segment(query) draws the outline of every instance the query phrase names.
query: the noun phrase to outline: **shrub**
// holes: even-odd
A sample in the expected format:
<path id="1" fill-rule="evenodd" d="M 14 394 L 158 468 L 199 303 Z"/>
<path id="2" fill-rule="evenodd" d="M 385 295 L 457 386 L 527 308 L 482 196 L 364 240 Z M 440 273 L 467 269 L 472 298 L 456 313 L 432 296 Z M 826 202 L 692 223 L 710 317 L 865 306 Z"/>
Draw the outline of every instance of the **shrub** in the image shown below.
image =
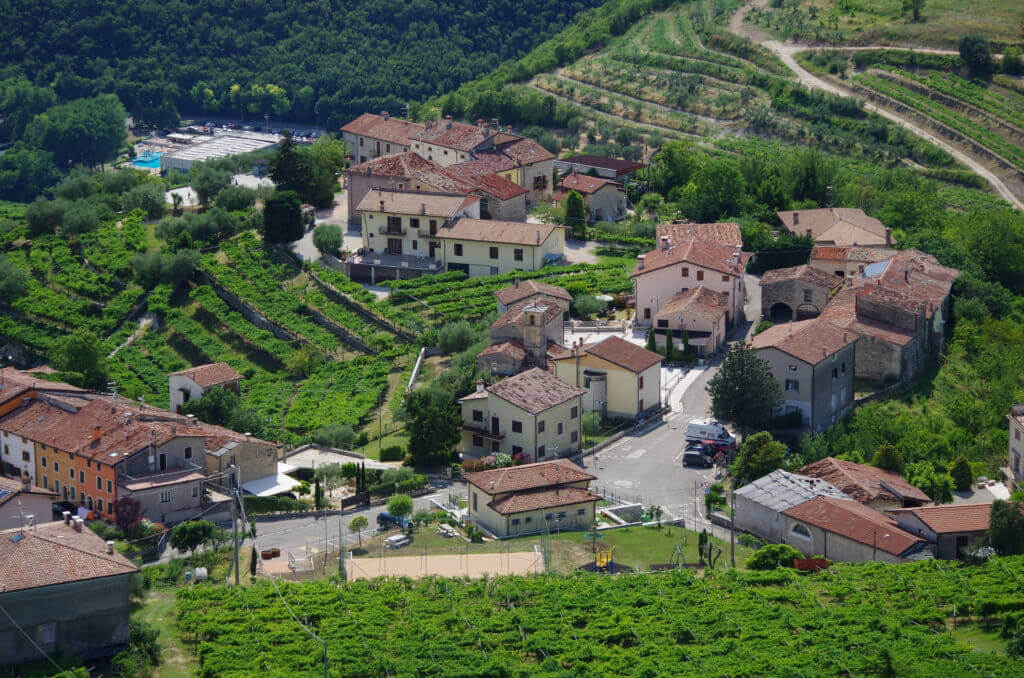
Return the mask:
<path id="1" fill-rule="evenodd" d="M 100 221 L 100 217 L 96 208 L 90 203 L 83 201 L 78 201 L 72 205 L 64 215 L 62 224 L 62 228 L 65 233 L 74 234 L 81 234 L 95 230 L 99 225 Z"/>
<path id="2" fill-rule="evenodd" d="M 472 326 L 466 321 L 462 320 L 444 325 L 438 332 L 438 345 L 443 352 L 448 354 L 455 353 L 462 351 L 469 347 L 473 342 L 474 338 L 474 332 Z"/>
<path id="3" fill-rule="evenodd" d="M 346 448 L 352 445 L 357 439 L 352 427 L 346 424 L 340 424 L 336 423 L 328 426 L 317 429 L 312 435 L 313 441 L 318 444 L 330 447 L 341 448 Z"/>
<path id="4" fill-rule="evenodd" d="M 600 434 L 601 430 L 601 418 L 599 412 L 590 412 L 583 415 L 582 426 L 584 435 L 589 436 L 595 436 Z"/>
<path id="5" fill-rule="evenodd" d="M 220 190 L 217 194 L 214 200 L 215 205 L 229 211 L 239 211 L 244 210 L 250 207 L 254 204 L 257 197 L 257 191 L 248 187 L 236 185 L 231 185 Z"/>
<path id="6" fill-rule="evenodd" d="M 333 254 L 340 250 L 342 245 L 343 239 L 340 227 L 334 224 L 321 224 L 315 228 L 313 235 L 313 243 L 317 250 L 324 254 Z"/>
<path id="7" fill-rule="evenodd" d="M 394 445 L 382 449 L 380 453 L 380 461 L 399 461 L 403 460 L 406 454 L 404 448 L 398 445 Z"/>
<path id="8" fill-rule="evenodd" d="M 577 316 L 582 318 L 591 316 L 596 313 L 603 311 L 606 307 L 606 302 L 602 301 L 591 295 L 578 295 L 573 302 L 573 309 Z"/>
<path id="9" fill-rule="evenodd" d="M 243 499 L 246 513 L 251 515 L 263 513 L 283 512 L 292 511 L 303 511 L 310 510 L 313 506 L 312 502 L 305 500 L 296 500 L 285 497 L 268 497 L 244 496 Z"/>
<path id="10" fill-rule="evenodd" d="M 754 334 L 756 335 L 761 333 L 774 325 L 775 324 L 768 320 L 761 320 L 755 328 Z"/>
<path id="11" fill-rule="evenodd" d="M 148 219 L 155 219 L 162 216 L 165 208 L 165 194 L 162 186 L 155 183 L 145 183 L 134 187 L 124 195 L 123 202 L 125 209 L 140 209 L 144 211 Z"/>
<path id="12" fill-rule="evenodd" d="M 746 567 L 755 570 L 768 570 L 780 567 L 792 567 L 792 560 L 804 557 L 798 550 L 787 544 L 770 544 L 761 548 L 745 561 Z"/>
<path id="13" fill-rule="evenodd" d="M 963 455 L 959 455 L 950 465 L 948 471 L 953 480 L 956 491 L 965 491 L 969 490 L 973 479 L 973 475 L 970 464 Z"/>

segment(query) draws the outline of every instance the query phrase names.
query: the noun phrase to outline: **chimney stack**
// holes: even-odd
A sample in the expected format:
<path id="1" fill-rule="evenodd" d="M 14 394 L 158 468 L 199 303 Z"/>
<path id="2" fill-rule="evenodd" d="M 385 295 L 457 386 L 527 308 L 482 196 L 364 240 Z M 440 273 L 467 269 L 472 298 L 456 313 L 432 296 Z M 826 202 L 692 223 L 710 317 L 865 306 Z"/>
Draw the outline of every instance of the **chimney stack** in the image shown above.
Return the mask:
<path id="1" fill-rule="evenodd" d="M 669 250 L 671 242 L 669 236 L 665 235 L 660 236 L 661 244 L 661 248 L 664 250 Z"/>
<path id="2" fill-rule="evenodd" d="M 476 392 L 479 393 L 483 393 L 485 389 L 484 382 L 483 380 L 478 380 L 476 383 Z"/>
<path id="3" fill-rule="evenodd" d="M 793 215 L 793 225 L 795 226 L 799 224 L 799 212 L 794 210 Z"/>
<path id="4" fill-rule="evenodd" d="M 390 115 L 388 111 L 381 111 L 380 115 L 385 121 L 389 120 Z"/>
<path id="5" fill-rule="evenodd" d="M 21 476 L 23 491 L 28 492 L 31 490 L 32 484 L 32 477 L 26 470 Z"/>
<path id="6" fill-rule="evenodd" d="M 885 239 L 886 245 L 891 245 L 891 239 L 892 229 L 886 226 L 885 231 Z"/>
<path id="7" fill-rule="evenodd" d="M 541 235 L 539 230 L 537 231 L 536 232 L 536 245 L 540 247 L 541 241 Z"/>
<path id="8" fill-rule="evenodd" d="M 645 265 L 645 255 L 642 254 L 637 256 L 637 266 L 639 270 L 643 270 Z"/>
<path id="9" fill-rule="evenodd" d="M 101 426 L 97 425 L 93 427 L 90 439 L 94 441 L 100 439 L 102 436 L 102 430 Z"/>
<path id="10" fill-rule="evenodd" d="M 70 525 L 71 521 L 71 512 L 69 511 L 63 511 L 62 513 L 65 526 Z"/>
<path id="11" fill-rule="evenodd" d="M 114 552 L 114 541 L 108 540 L 106 542 L 106 553 L 111 556 Z"/>
<path id="12" fill-rule="evenodd" d="M 859 277 L 864 277 L 864 274 L 865 268 L 864 264 L 858 264 L 858 271 Z"/>
<path id="13" fill-rule="evenodd" d="M 514 283 L 513 284 L 514 288 L 518 288 L 520 283 L 520 279 L 517 275 L 514 279 Z"/>
<path id="14" fill-rule="evenodd" d="M 904 277 L 905 283 L 909 283 L 909 267 L 905 267 L 904 272 Z"/>
<path id="15" fill-rule="evenodd" d="M 808 238 L 812 238 L 813 240 L 813 234 L 812 229 L 806 229 L 805 233 Z"/>

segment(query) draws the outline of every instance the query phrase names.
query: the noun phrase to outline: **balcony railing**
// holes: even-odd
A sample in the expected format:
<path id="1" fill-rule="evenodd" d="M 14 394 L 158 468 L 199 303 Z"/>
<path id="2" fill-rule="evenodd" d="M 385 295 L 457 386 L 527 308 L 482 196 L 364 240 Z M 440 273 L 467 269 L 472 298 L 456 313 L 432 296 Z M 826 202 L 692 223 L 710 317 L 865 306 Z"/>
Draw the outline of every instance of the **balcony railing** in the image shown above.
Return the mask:
<path id="1" fill-rule="evenodd" d="M 403 236 L 407 234 L 407 229 L 401 228 L 396 229 L 386 226 L 379 226 L 378 229 L 379 234 L 384 235 L 388 235 Z"/>
<path id="2" fill-rule="evenodd" d="M 475 427 L 468 424 L 463 424 L 463 430 L 472 434 L 477 435 L 492 440 L 503 440 L 505 436 L 504 433 L 494 433 L 489 429 L 482 427 Z"/>

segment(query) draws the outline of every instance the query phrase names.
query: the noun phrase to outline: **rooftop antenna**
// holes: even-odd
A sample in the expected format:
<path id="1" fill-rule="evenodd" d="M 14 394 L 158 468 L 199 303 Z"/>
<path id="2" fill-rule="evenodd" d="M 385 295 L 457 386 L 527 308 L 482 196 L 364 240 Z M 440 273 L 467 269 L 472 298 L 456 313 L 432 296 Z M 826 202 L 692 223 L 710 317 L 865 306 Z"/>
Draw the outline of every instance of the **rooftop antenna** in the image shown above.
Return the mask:
<path id="1" fill-rule="evenodd" d="M 112 380 L 107 383 L 108 389 L 111 395 L 111 402 L 113 405 L 116 401 L 117 395 L 117 384 L 116 380 Z"/>

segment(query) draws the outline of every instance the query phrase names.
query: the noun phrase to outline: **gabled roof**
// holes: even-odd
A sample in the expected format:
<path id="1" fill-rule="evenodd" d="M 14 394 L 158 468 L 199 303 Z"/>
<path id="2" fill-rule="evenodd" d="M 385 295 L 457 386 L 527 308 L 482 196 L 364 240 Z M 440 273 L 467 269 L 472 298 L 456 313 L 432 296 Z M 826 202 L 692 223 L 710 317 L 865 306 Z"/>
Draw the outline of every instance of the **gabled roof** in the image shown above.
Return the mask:
<path id="1" fill-rule="evenodd" d="M 356 209 L 360 211 L 380 212 L 383 202 L 383 211 L 396 214 L 432 216 L 449 219 L 458 212 L 479 201 L 477 197 L 458 193 L 454 194 L 416 191 L 394 191 L 378 189 L 371 189 L 366 194 Z"/>
<path id="2" fill-rule="evenodd" d="M 922 491 L 909 483 L 897 473 L 862 464 L 827 457 L 799 469 L 799 474 L 824 479 L 859 502 L 865 503 L 878 499 L 901 501 L 908 500 L 926 503 L 931 502 L 931 498 Z"/>
<path id="3" fill-rule="evenodd" d="M 663 243 L 659 248 L 645 252 L 642 267 L 639 259 L 631 275 L 633 277 L 646 274 L 666 267 L 685 263 L 722 272 L 734 276 L 742 276 L 747 262 L 751 255 L 743 252 L 740 249 L 693 239 L 674 241 L 670 239 L 666 248 Z"/>
<path id="4" fill-rule="evenodd" d="M 540 488 L 516 492 L 487 503 L 489 507 L 499 514 L 506 515 L 553 508 L 601 500 L 600 496 L 586 489 L 574 487 L 563 487 L 551 489 Z"/>
<path id="5" fill-rule="evenodd" d="M 462 217 L 451 224 L 438 230 L 435 237 L 444 239 L 463 240 L 534 246 L 542 244 L 559 227 L 547 224 L 534 224 L 530 223 L 466 218 Z"/>
<path id="6" fill-rule="evenodd" d="M 660 308 L 655 316 L 655 320 L 675 318 L 681 315 L 689 315 L 713 322 L 720 319 L 726 312 L 728 308 L 727 297 L 722 293 L 713 291 L 701 285 L 675 294 Z"/>
<path id="7" fill-rule="evenodd" d="M 342 132 L 403 145 L 408 145 L 410 135 L 415 133 L 421 129 L 422 125 L 402 120 L 369 113 L 365 113 L 340 128 Z"/>
<path id="8" fill-rule="evenodd" d="M 363 136 L 409 146 L 411 137 L 423 129 L 423 125 L 387 116 L 365 113 L 342 127 L 341 131 L 356 135 Z"/>
<path id="9" fill-rule="evenodd" d="M 460 151 L 471 151 L 480 146 L 496 135 L 496 131 L 488 127 L 480 125 L 471 125 L 446 119 L 444 120 L 431 120 L 425 126 L 410 137 L 413 142 L 417 141 L 444 147 Z"/>
<path id="10" fill-rule="evenodd" d="M 907 344 L 915 338 L 916 332 L 869 318 L 857 313 L 856 300 L 859 289 L 850 287 L 843 289 L 836 293 L 826 306 L 820 317 L 826 319 L 836 326 L 850 330 L 860 336 L 870 337 L 893 344 L 902 346 Z"/>
<path id="11" fill-rule="evenodd" d="M 554 155 L 534 140 L 529 138 L 520 138 L 512 141 L 504 142 L 496 137 L 495 142 L 497 150 L 511 157 L 520 167 L 553 159 Z"/>
<path id="12" fill-rule="evenodd" d="M 467 180 L 472 182 L 477 189 L 487 193 L 501 200 L 510 200 L 525 194 L 528 192 L 525 188 L 498 174 L 492 173 L 469 176 Z"/>
<path id="13" fill-rule="evenodd" d="M 563 288 L 531 280 L 521 281 L 517 279 L 512 285 L 495 291 L 494 294 L 503 305 L 508 306 L 520 300 L 540 294 L 571 302 L 573 298 L 571 294 Z"/>
<path id="14" fill-rule="evenodd" d="M 533 311 L 542 314 L 542 324 L 545 325 L 561 317 L 563 313 L 562 308 L 557 305 L 540 301 L 536 302 L 522 301 L 515 304 L 491 324 L 491 328 L 497 328 L 515 325 L 525 324 L 526 313 Z"/>
<path id="15" fill-rule="evenodd" d="M 172 373 L 167 376 L 183 376 L 188 378 L 204 389 L 242 379 L 242 375 L 226 363 L 220 362 L 201 365 Z"/>
<path id="16" fill-rule="evenodd" d="M 926 545 L 926 541 L 900 529 L 895 521 L 856 502 L 845 501 L 824 497 L 817 497 L 781 512 L 792 518 L 865 545 L 873 546 L 879 550 L 897 556 L 901 556 Z"/>
<path id="17" fill-rule="evenodd" d="M 549 488 L 581 482 L 589 482 L 597 478 L 567 459 L 554 460 L 463 474 L 466 481 L 491 495 L 513 492 L 519 492 L 541 488 Z"/>
<path id="18" fill-rule="evenodd" d="M 0 507 L 20 495 L 24 495 L 29 494 L 50 497 L 57 497 L 58 493 L 47 489 L 29 484 L 27 487 L 20 479 L 0 476 Z"/>
<path id="19" fill-rule="evenodd" d="M 927 317 L 930 317 L 949 295 L 953 284 L 960 275 L 959 270 L 940 265 L 935 257 L 926 254 L 917 250 L 908 250 L 900 252 L 889 261 L 879 279 L 881 287 L 903 295 L 925 305 Z"/>
<path id="20" fill-rule="evenodd" d="M 741 228 L 737 222 L 707 223 L 682 223 L 670 222 L 657 225 L 656 234 L 659 243 L 662 236 L 668 236 L 673 241 L 679 242 L 689 239 L 693 239 L 741 249 L 743 244 Z"/>
<path id="21" fill-rule="evenodd" d="M 890 510 L 886 512 L 897 516 L 901 514 L 912 514 L 937 534 L 942 534 L 966 532 L 983 532 L 988 530 L 990 524 L 991 504 L 949 504 L 945 505 Z"/>
<path id="22" fill-rule="evenodd" d="M 819 496 L 824 496 L 846 501 L 853 501 L 853 499 L 822 479 L 799 475 L 778 469 L 743 486 L 735 494 L 774 511 L 780 512 Z"/>
<path id="23" fill-rule="evenodd" d="M 809 260 L 823 260 L 846 261 L 862 263 L 872 263 L 888 259 L 897 254 L 897 250 L 888 248 L 856 247 L 850 246 L 846 247 L 815 245 L 812 249 Z"/>
<path id="24" fill-rule="evenodd" d="M 645 168 L 644 164 L 617 158 L 613 158 L 601 156 L 585 154 L 582 154 L 560 159 L 561 162 L 581 165 L 614 171 L 618 175 L 626 174 Z"/>
<path id="25" fill-rule="evenodd" d="M 774 348 L 811 365 L 816 365 L 829 356 L 857 341 L 858 337 L 855 333 L 837 327 L 826 320 L 819 317 L 812 319 L 775 325 L 754 336 L 751 341 L 752 348 L 759 349 Z"/>
<path id="26" fill-rule="evenodd" d="M 526 355 L 525 349 L 521 341 L 514 339 L 509 339 L 490 345 L 478 354 L 476 358 L 484 358 L 497 355 L 501 355 L 519 363 L 525 359 Z"/>
<path id="27" fill-rule="evenodd" d="M 398 189 L 397 181 L 403 179 L 429 186 L 448 193 L 470 193 L 475 187 L 474 183 L 453 175 L 437 164 L 411 151 L 407 153 L 379 157 L 351 167 L 349 173 L 370 176 L 391 177 L 395 183 L 393 189 Z M 404 188 L 415 189 L 415 186 L 411 185 Z"/>
<path id="28" fill-rule="evenodd" d="M 139 569 L 120 553 L 107 554 L 105 541 L 86 527 L 79 532 L 62 521 L 39 524 L 33 528 L 22 530 L 17 528 L 0 531 L 0 583 L 6 592 L 17 591 L 133 573 Z M 15 541 L 11 539 L 20 533 L 25 536 Z"/>
<path id="29" fill-rule="evenodd" d="M 532 415 L 536 415 L 572 399 L 577 398 L 585 393 L 583 389 L 570 385 L 547 372 L 538 368 L 533 368 L 487 387 L 487 392 L 502 399 Z"/>
<path id="30" fill-rule="evenodd" d="M 584 347 L 585 352 L 624 368 L 635 373 L 640 373 L 653 366 L 661 364 L 662 356 L 630 342 L 617 336 L 612 336 L 601 341 Z"/>
<path id="31" fill-rule="evenodd" d="M 582 194 L 592 194 L 609 185 L 617 189 L 623 189 L 620 183 L 608 179 L 571 172 L 570 174 L 562 178 L 560 185 L 566 192 L 574 190 Z"/>
<path id="32" fill-rule="evenodd" d="M 807 210 L 781 211 L 776 214 L 790 232 L 800 235 L 809 230 L 814 242 L 830 243 L 839 246 L 884 246 L 888 244 L 886 238 L 886 227 L 878 220 L 865 214 L 860 208 L 822 208 Z"/>
<path id="33" fill-rule="evenodd" d="M 787 281 L 795 280 L 824 289 L 831 290 L 844 283 L 842 278 L 805 264 L 797 266 L 770 270 L 764 273 L 759 284 L 762 286 Z"/>

